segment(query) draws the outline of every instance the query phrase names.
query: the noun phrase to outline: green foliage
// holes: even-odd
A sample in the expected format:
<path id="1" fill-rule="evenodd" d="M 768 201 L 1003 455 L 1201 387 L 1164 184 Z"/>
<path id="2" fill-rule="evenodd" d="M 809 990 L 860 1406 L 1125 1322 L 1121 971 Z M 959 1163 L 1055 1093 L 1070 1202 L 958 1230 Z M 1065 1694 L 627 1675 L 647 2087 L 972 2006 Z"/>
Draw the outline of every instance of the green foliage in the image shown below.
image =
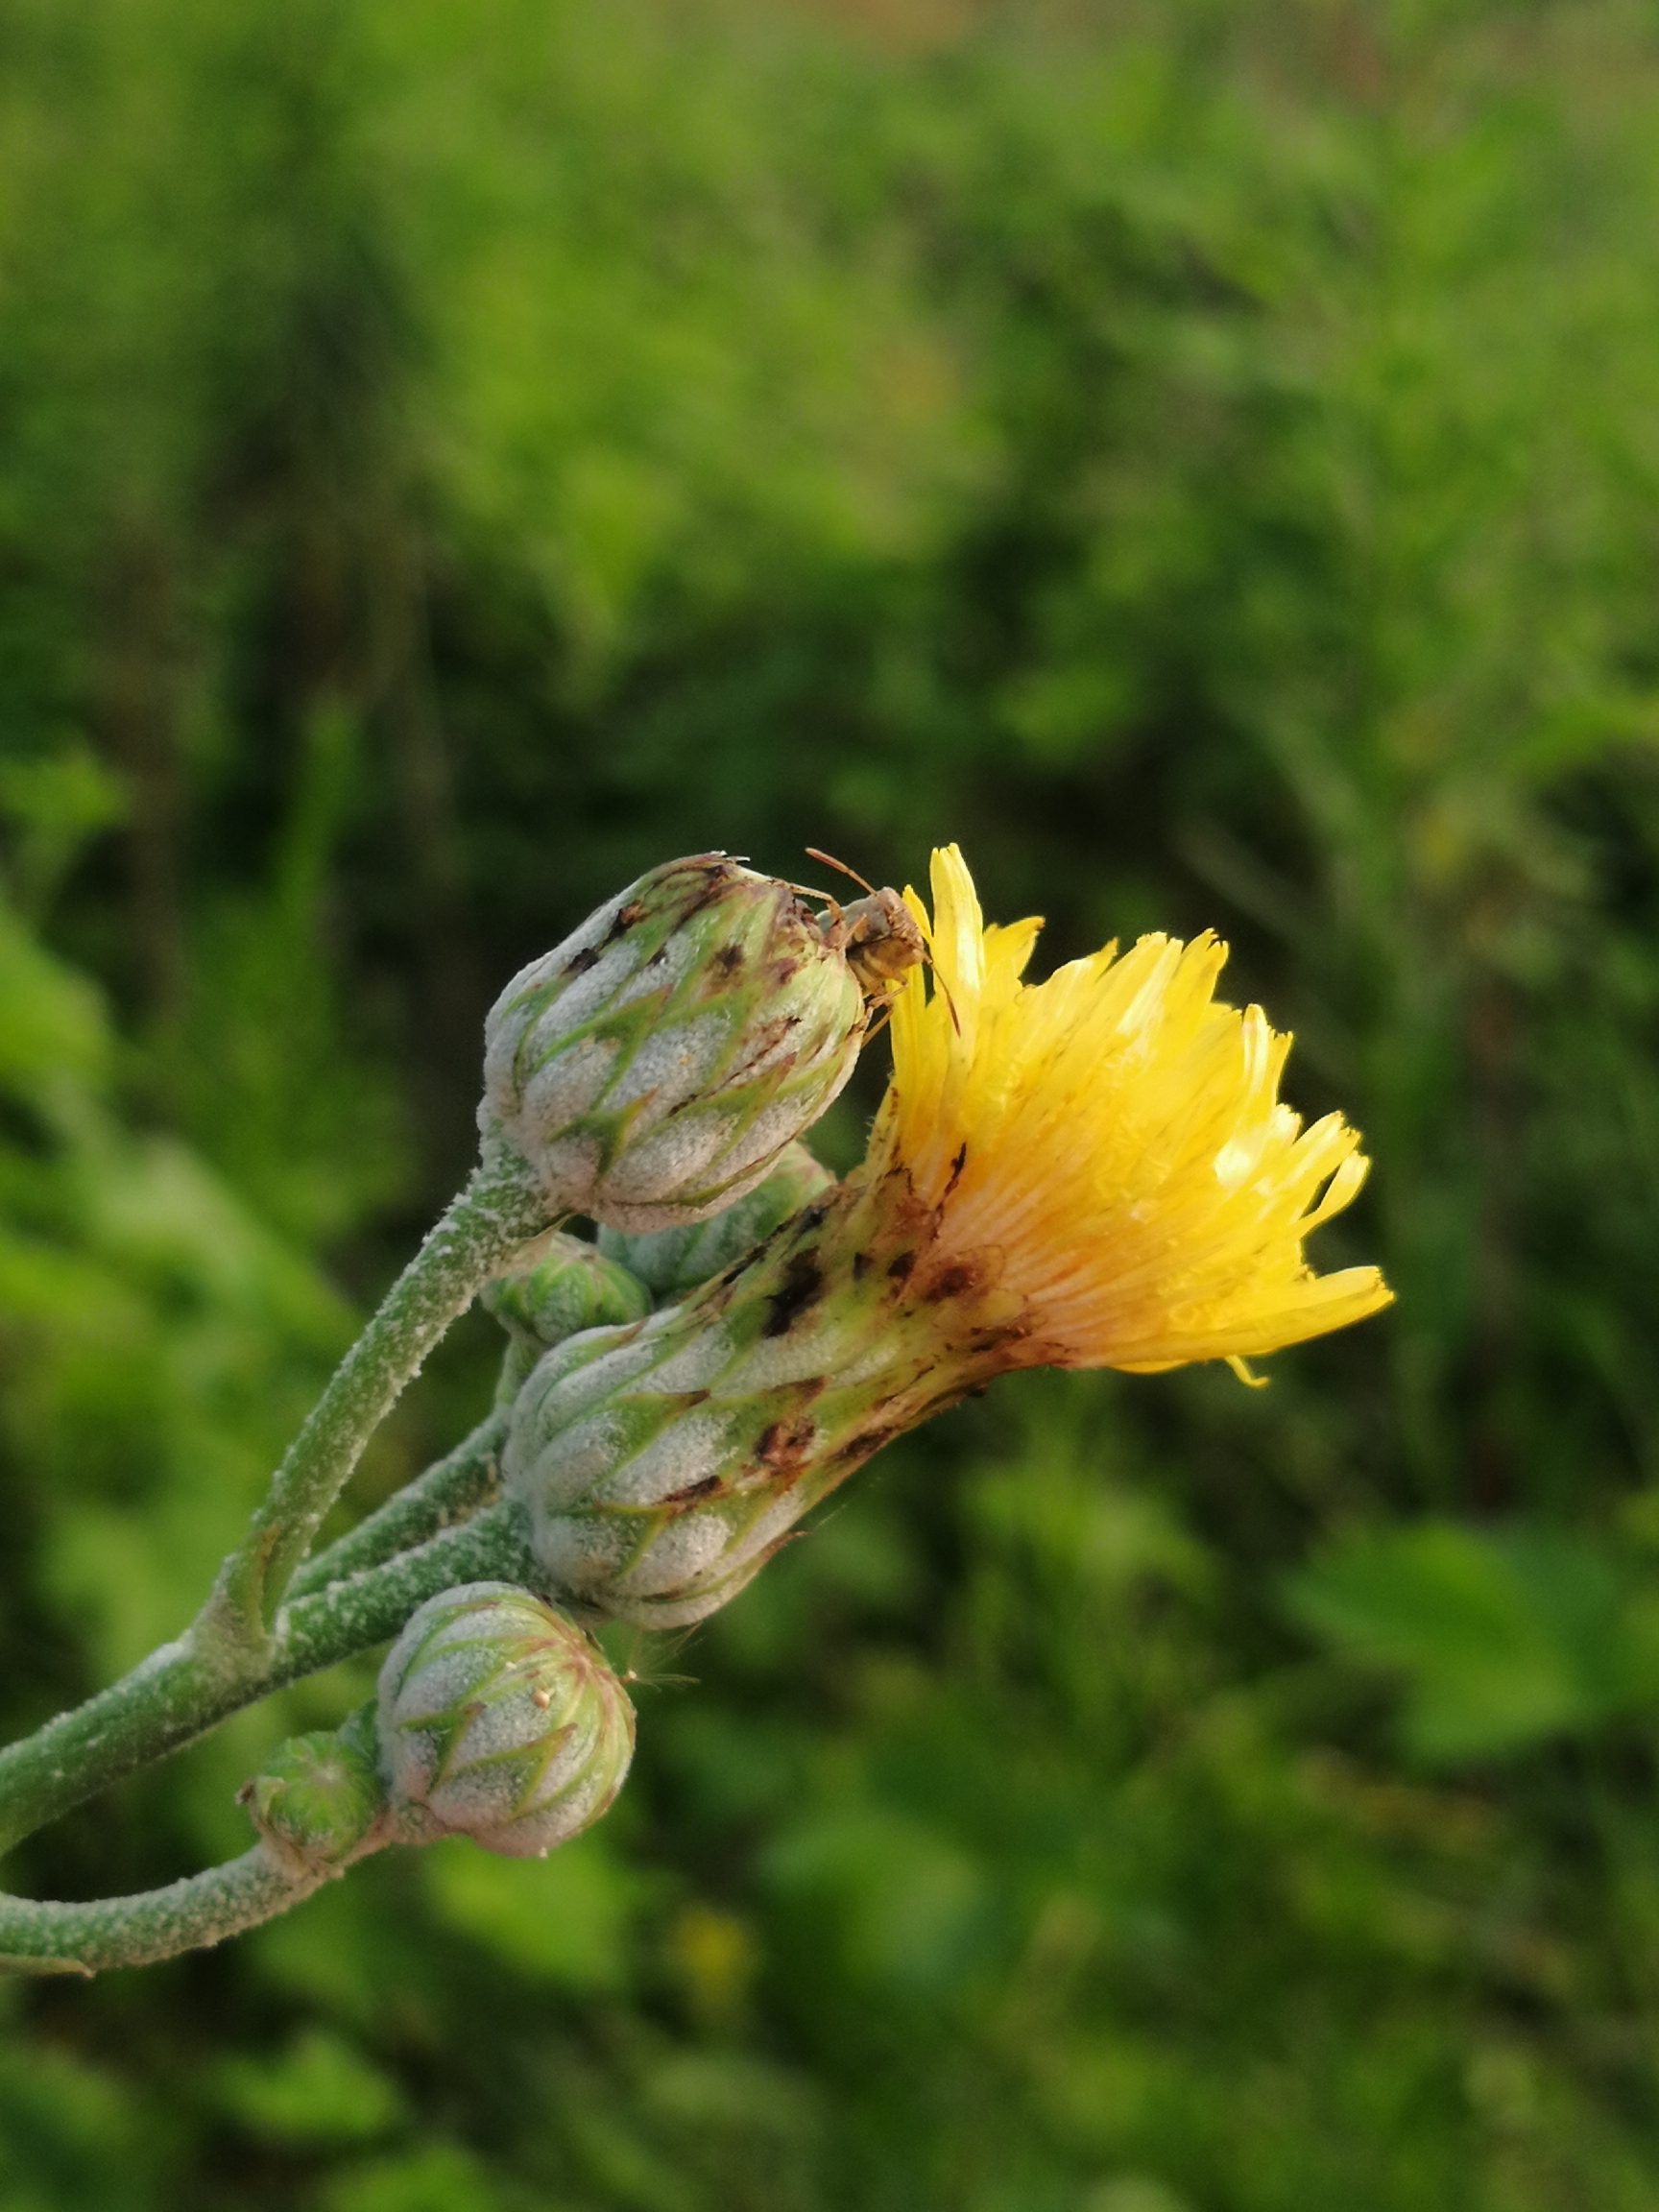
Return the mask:
<path id="1" fill-rule="evenodd" d="M 1644 1712 L 1659 1701 L 1659 1593 L 1621 1576 L 1600 1551 L 1557 1530 L 1520 1528 L 1499 1536 L 1431 1519 L 1346 1548 L 1303 1575 L 1293 1586 L 1293 1608 L 1310 1626 L 1359 1659 L 1403 1672 L 1409 1685 L 1404 1738 L 1418 1755 L 1442 1762 L 1513 1750 L 1563 1732 L 1583 1732 L 1616 1715 Z"/>
<path id="2" fill-rule="evenodd" d="M 179 1629 L 363 1306 L 457 1181 L 471 1148 L 481 1014 L 504 976 L 649 864 L 709 846 L 794 875 L 808 840 L 897 882 L 959 837 L 994 915 L 1046 911 L 1046 958 L 1156 926 L 1229 936 L 1235 989 L 1298 1030 L 1291 1095 L 1364 1127 L 1378 1182 L 1320 1258 L 1381 1257 L 1401 1297 L 1384 1321 L 1278 1359 L 1262 1394 L 1207 1372 L 1141 1382 L 1025 1377 L 883 1455 L 823 1524 L 685 1648 L 616 1647 L 642 1677 L 638 1764 L 613 1815 L 542 1866 L 446 1846 L 375 1862 L 226 1952 L 144 1975 L 15 1991 L 0 2054 L 0 2199 L 8 2207 L 316 2205 L 320 2212 L 1551 2212 L 1647 2206 L 1659 2188 L 1659 1875 L 1652 1743 L 1659 1322 L 1659 616 L 1652 589 L 1659 378 L 1659 41 L 1629 6 L 936 8 L 919 0 L 196 8 L 178 0 L 19 1 L 0 33 L 0 1497 L 8 1513 L 0 1681 L 19 1729 Z M 229 1793 L 284 1733 L 335 1724 L 368 1681 L 312 1684 L 21 1852 L 9 1880 L 69 1895 L 162 1880 L 247 1833 Z M 369 1503 L 483 1410 L 499 1335 L 464 1327 L 364 1469 Z M 813 1142 L 854 1158 L 877 1072 Z"/>

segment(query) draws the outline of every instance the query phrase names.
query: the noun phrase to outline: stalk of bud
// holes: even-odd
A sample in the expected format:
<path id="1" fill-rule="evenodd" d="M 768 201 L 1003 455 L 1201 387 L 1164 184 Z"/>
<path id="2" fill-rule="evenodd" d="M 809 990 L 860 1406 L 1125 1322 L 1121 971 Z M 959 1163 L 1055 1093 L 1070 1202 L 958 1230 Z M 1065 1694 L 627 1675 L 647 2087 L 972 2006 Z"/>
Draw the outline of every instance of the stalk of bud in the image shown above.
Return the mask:
<path id="1" fill-rule="evenodd" d="M 634 1713 L 621 1684 L 584 1631 L 530 1593 L 507 1583 L 480 1582 L 444 1592 L 417 1608 L 383 1664 L 378 1693 L 381 1761 L 395 1812 L 406 1833 L 466 1833 L 490 1851 L 516 1857 L 542 1855 L 598 1818 L 614 1799 L 628 1769 L 634 1743 Z"/>
<path id="2" fill-rule="evenodd" d="M 798 1141 L 781 1150 L 766 1177 L 743 1197 L 704 1222 L 640 1236 L 603 1228 L 598 1237 L 598 1251 L 621 1264 L 661 1304 L 672 1303 L 742 1261 L 788 1219 L 826 1195 L 835 1179 Z M 594 1321 L 620 1322 L 637 1316 L 615 1312 L 594 1317 Z"/>
<path id="3" fill-rule="evenodd" d="M 842 949 L 831 943 L 789 886 L 712 854 L 660 866 L 601 907 L 564 942 L 512 979 L 486 1022 L 485 1094 L 479 1115 L 487 1160 L 501 1151 L 522 1157 L 552 1214 L 582 1213 L 616 1229 L 642 1234 L 702 1220 L 756 1186 L 784 1146 L 821 1115 L 849 1078 L 865 1029 L 865 997 Z"/>
<path id="4" fill-rule="evenodd" d="M 334 1872 L 360 1852 L 387 1810 L 386 1791 L 378 1769 L 373 1707 L 363 1707 L 336 1731 L 313 1731 L 280 1743 L 237 1795 L 277 1862 L 300 1875 Z"/>
<path id="5" fill-rule="evenodd" d="M 652 1309 L 652 1291 L 618 1259 L 607 1257 L 593 1245 L 570 1235 L 555 1234 L 540 1262 L 524 1275 L 495 1278 L 483 1291 L 481 1301 L 508 1333 L 510 1349 L 496 1395 L 499 1403 L 509 1402 L 534 1364 L 547 1349 L 585 1330 L 640 1319 Z"/>
<path id="6" fill-rule="evenodd" d="M 944 1260 L 931 1248 L 939 1215 L 911 1197 L 902 1168 L 874 1182 L 854 1177 L 801 1214 L 745 1265 L 640 1324 L 591 1332 L 546 1355 L 520 1389 L 502 1459 L 504 1487 L 529 1508 L 532 1548 L 553 1586 L 576 1607 L 661 1628 L 688 1624 L 713 1612 L 744 1586 L 807 1510 L 889 1439 L 1020 1359 L 1023 1301 L 998 1291 L 990 1269 Z"/>

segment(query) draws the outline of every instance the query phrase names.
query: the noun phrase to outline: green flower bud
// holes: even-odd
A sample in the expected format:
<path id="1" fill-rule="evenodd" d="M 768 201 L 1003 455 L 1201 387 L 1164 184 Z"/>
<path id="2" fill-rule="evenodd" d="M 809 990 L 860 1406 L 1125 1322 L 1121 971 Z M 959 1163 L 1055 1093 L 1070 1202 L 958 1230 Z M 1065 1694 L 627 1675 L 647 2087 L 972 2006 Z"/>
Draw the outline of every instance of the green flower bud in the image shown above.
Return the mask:
<path id="1" fill-rule="evenodd" d="M 318 1731 L 292 1738 L 277 1747 L 237 1795 L 274 1854 L 299 1868 L 313 1871 L 343 1866 L 361 1847 L 388 1806 L 385 1790 L 378 1770 L 373 1707 L 365 1707 L 335 1731 Z"/>
<path id="2" fill-rule="evenodd" d="M 508 1856 L 542 1855 L 598 1818 L 611 1805 L 626 1775 L 634 1745 L 634 1714 L 625 1692 L 594 1645 L 576 1625 L 528 1592 L 506 1583 L 479 1582 L 441 1593 L 415 1611 L 384 1663 L 379 1681 L 380 1752 L 395 1809 L 404 1824 L 434 1834 L 465 1833 L 489 1850 Z"/>
<path id="3" fill-rule="evenodd" d="M 740 1262 L 792 1216 L 824 1195 L 835 1180 L 799 1142 L 782 1149 L 766 1177 L 743 1197 L 702 1223 L 639 1236 L 603 1228 L 598 1237 L 598 1251 L 619 1263 L 647 1287 L 659 1303 L 671 1303 Z M 633 1314 L 610 1311 L 587 1326 L 636 1318 Z"/>
<path id="4" fill-rule="evenodd" d="M 670 862 L 642 878 L 510 983 L 486 1022 L 485 1096 L 478 1114 L 487 1154 L 504 1147 L 523 1157 L 552 1213 L 583 1213 L 612 1227 L 639 1234 L 699 1222 L 755 1187 L 785 1145 L 823 1113 L 849 1078 L 866 1026 L 865 998 L 846 957 L 785 883 L 751 872 L 719 854 Z"/>
<path id="5" fill-rule="evenodd" d="M 482 1293 L 482 1302 L 510 1334 L 529 1338 L 542 1351 L 584 1330 L 642 1319 L 651 1309 L 651 1294 L 644 1282 L 632 1273 L 621 1256 L 610 1257 L 579 1237 L 556 1234 L 539 1262 L 525 1274 L 495 1278 Z"/>
<path id="6" fill-rule="evenodd" d="M 497 1402 L 509 1402 L 541 1353 L 570 1336 L 594 1328 L 640 1319 L 652 1309 L 652 1291 L 618 1259 L 606 1257 L 591 1244 L 574 1236 L 555 1235 L 538 1264 L 523 1275 L 496 1278 L 482 1292 L 482 1302 L 506 1330 L 512 1344 L 497 1392 Z"/>
<path id="7" fill-rule="evenodd" d="M 546 1354 L 518 1391 L 502 1457 L 503 1487 L 529 1510 L 531 1545 L 551 1587 L 577 1609 L 662 1628 L 688 1625 L 717 1609 L 747 1583 L 807 1510 L 886 1441 L 974 1384 L 996 1340 L 1018 1326 L 1017 1315 L 988 1319 L 968 1280 L 916 1291 L 911 1266 L 931 1216 L 908 1204 L 887 1212 L 884 1196 L 845 1184 L 805 1210 L 744 1264 L 639 1324 L 589 1332 Z"/>

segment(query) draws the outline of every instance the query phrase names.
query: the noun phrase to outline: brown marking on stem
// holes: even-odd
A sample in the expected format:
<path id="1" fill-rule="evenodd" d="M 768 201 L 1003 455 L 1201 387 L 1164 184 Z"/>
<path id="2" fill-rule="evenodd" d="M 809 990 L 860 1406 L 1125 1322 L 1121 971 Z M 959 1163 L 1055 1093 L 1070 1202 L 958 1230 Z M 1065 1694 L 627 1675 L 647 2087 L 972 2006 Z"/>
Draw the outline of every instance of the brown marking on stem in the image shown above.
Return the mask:
<path id="1" fill-rule="evenodd" d="M 599 954 L 593 948 L 583 948 L 571 956 L 565 965 L 565 973 L 568 975 L 579 975 L 597 964 Z"/>

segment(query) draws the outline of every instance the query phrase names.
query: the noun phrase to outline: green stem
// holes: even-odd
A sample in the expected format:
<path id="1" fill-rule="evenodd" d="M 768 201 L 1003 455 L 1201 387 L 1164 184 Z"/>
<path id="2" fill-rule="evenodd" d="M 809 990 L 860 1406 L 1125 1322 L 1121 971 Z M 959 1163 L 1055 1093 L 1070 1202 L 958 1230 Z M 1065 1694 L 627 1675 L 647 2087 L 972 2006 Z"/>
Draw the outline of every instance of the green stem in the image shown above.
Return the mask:
<path id="1" fill-rule="evenodd" d="M 539 1572 L 526 1545 L 522 1508 L 506 1500 L 389 1561 L 363 1570 L 283 1606 L 258 1657 L 228 1665 L 223 1651 L 203 1653 L 195 1630 L 155 1652 L 119 1682 L 0 1753 L 0 1852 L 123 1776 L 197 1738 L 231 1713 L 298 1679 L 395 1636 L 418 1603 L 445 1589 L 476 1579 L 501 1579 L 539 1586 Z"/>
<path id="2" fill-rule="evenodd" d="M 404 1552 L 494 1500 L 499 1494 L 498 1455 L 506 1435 L 510 1408 L 497 1407 L 453 1449 L 331 1546 L 305 1561 L 290 1583 L 290 1600 L 325 1590 L 327 1586 Z"/>
<path id="3" fill-rule="evenodd" d="M 281 1596 L 373 1432 L 441 1337 L 487 1281 L 552 1224 L 521 1161 L 478 1170 L 434 1227 L 346 1358 L 297 1434 L 243 1543 L 226 1561 L 195 1626 L 198 1648 L 231 1660 L 261 1658 Z"/>
<path id="4" fill-rule="evenodd" d="M 0 1896 L 0 1971 L 90 1975 L 108 1968 L 147 1963 L 210 1945 L 278 1914 L 313 1892 L 333 1872 L 292 1871 L 279 1866 L 262 1841 L 235 1861 L 148 1892 L 84 1903 L 59 1903 Z"/>

